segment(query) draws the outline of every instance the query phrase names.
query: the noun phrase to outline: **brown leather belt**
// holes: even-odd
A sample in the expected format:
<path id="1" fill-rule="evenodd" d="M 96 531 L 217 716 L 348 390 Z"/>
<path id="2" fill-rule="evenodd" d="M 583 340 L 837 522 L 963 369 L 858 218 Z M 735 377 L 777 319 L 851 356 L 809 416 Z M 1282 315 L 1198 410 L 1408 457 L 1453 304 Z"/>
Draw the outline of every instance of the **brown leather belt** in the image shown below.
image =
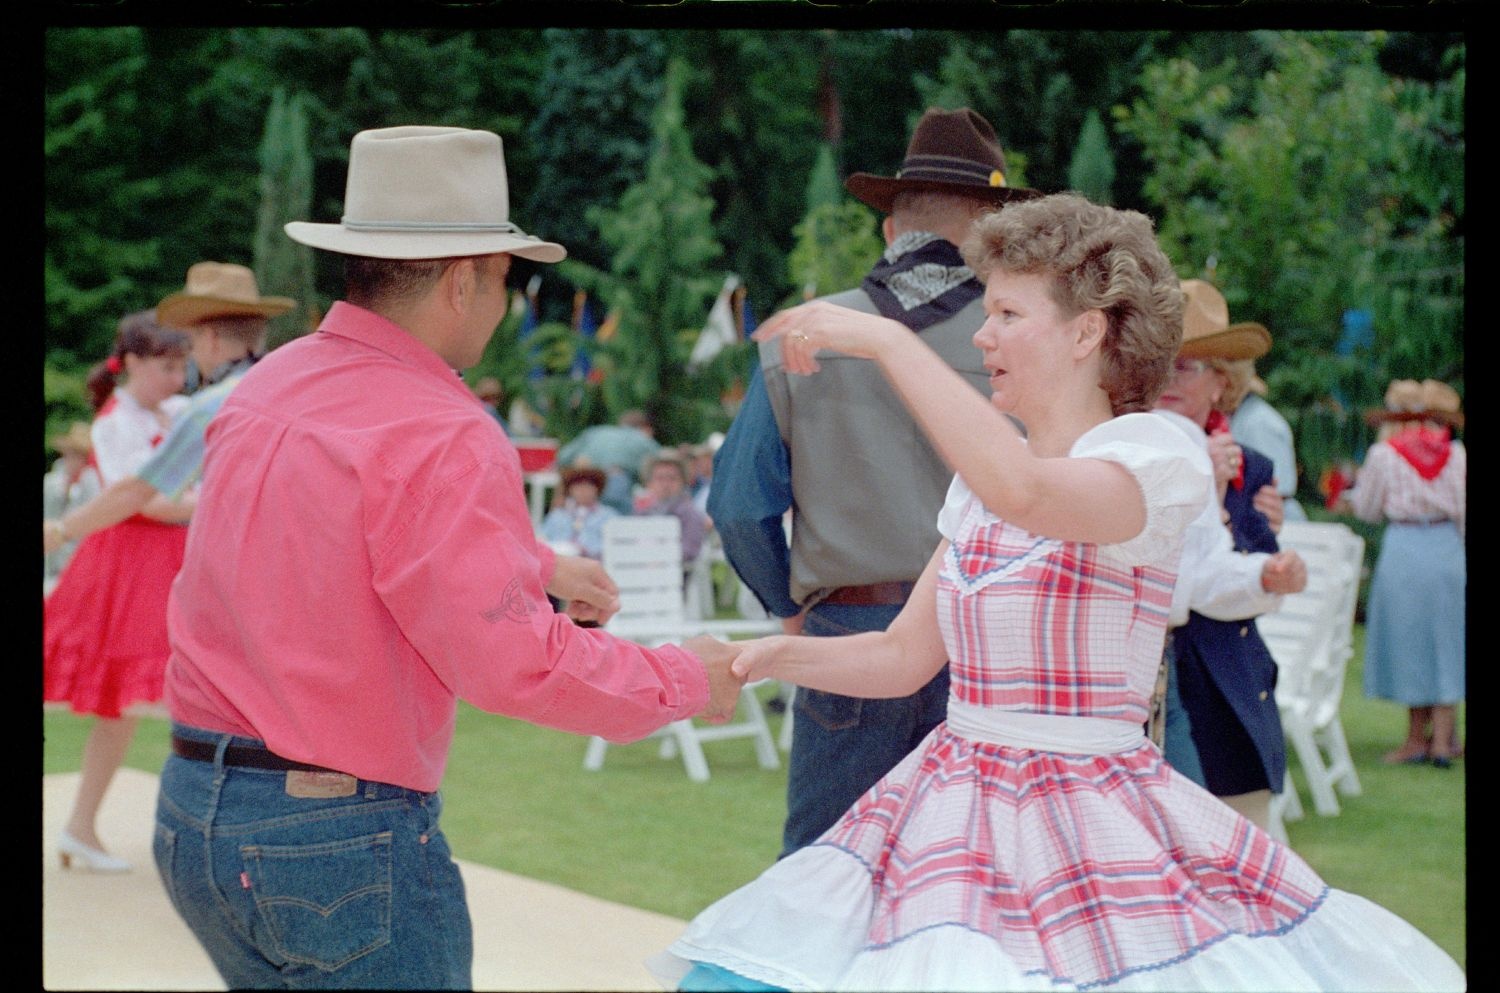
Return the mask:
<path id="1" fill-rule="evenodd" d="M 911 594 L 915 583 L 907 581 L 891 581 L 865 585 L 837 587 L 818 603 L 833 605 L 862 606 L 883 606 L 904 604 Z"/>
<path id="2" fill-rule="evenodd" d="M 286 771 L 337 772 L 320 766 L 288 760 L 260 746 L 231 745 L 226 748 L 223 762 L 227 766 Z M 172 739 L 172 750 L 177 755 L 190 760 L 213 762 L 217 751 L 217 743 L 184 738 L 173 734 Z"/>

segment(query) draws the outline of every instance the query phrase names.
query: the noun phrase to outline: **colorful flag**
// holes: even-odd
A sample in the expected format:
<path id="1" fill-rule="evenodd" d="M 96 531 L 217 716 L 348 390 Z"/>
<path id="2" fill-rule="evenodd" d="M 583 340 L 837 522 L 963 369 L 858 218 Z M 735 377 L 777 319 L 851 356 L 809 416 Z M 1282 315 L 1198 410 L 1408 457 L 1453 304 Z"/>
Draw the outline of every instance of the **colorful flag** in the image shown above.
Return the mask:
<path id="1" fill-rule="evenodd" d="M 738 276 L 729 274 L 713 306 L 688 361 L 688 369 L 692 371 L 706 364 L 724 348 L 736 344 L 740 339 L 731 302 L 733 294 L 739 283 Z"/>
<path id="2" fill-rule="evenodd" d="M 533 275 L 526 286 L 523 317 L 518 336 L 522 346 L 526 351 L 529 379 L 539 379 L 543 377 L 544 371 L 537 359 L 535 346 L 529 340 L 539 323 L 539 291 L 541 280 L 540 275 Z"/>
<path id="3" fill-rule="evenodd" d="M 744 339 L 749 340 L 757 326 L 757 322 L 750 304 L 747 290 L 741 286 L 740 293 L 739 321 Z"/>
<path id="4" fill-rule="evenodd" d="M 576 343 L 573 364 L 570 371 L 570 377 L 576 380 L 584 379 L 590 372 L 591 364 L 586 344 L 594 339 L 598 329 L 585 291 L 581 290 L 575 292 L 573 328 L 580 335 L 582 340 Z"/>

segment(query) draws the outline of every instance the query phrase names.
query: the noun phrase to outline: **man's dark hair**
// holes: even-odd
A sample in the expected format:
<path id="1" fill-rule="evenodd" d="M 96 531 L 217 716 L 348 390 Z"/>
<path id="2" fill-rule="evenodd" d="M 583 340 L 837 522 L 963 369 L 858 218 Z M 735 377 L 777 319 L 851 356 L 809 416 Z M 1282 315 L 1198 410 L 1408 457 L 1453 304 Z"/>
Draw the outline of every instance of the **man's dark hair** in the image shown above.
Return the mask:
<path id="1" fill-rule="evenodd" d="M 348 302 L 368 309 L 414 299 L 427 292 L 449 267 L 465 258 L 483 258 L 483 256 L 462 256 L 412 260 L 386 259 L 352 255 L 344 257 L 345 295 Z M 486 266 L 480 265 L 475 270 L 482 282 L 485 276 Z"/>

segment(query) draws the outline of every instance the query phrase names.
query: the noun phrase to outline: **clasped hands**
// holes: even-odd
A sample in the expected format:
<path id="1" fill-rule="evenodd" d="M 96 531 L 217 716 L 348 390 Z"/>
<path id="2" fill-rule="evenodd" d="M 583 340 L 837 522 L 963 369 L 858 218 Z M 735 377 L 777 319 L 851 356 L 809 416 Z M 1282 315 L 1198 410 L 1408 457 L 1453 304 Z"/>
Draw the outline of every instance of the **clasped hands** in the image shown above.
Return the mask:
<path id="1" fill-rule="evenodd" d="M 708 703 L 697 716 L 711 723 L 725 723 L 733 717 L 741 691 L 748 681 L 770 677 L 770 662 L 778 642 L 785 641 L 784 637 L 761 638 L 735 642 L 723 641 L 710 635 L 699 635 L 685 641 L 681 647 L 697 656 L 703 662 L 708 679 L 710 692 Z"/>

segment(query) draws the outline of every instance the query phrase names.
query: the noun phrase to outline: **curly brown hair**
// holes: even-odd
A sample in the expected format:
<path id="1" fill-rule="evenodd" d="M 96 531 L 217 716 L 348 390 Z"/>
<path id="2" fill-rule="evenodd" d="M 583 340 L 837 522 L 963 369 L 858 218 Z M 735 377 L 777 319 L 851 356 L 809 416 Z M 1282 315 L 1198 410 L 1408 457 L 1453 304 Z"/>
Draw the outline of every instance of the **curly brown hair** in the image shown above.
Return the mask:
<path id="1" fill-rule="evenodd" d="M 1100 381 L 1115 414 L 1150 410 L 1171 375 L 1173 361 L 1181 345 L 1183 300 L 1177 274 L 1156 241 L 1151 220 L 1139 212 L 1099 206 L 1076 194 L 1062 193 L 1014 204 L 978 219 L 961 249 L 966 262 L 983 281 L 998 267 L 1010 273 L 1051 275 L 1052 297 L 1064 314 L 1071 316 L 1096 308 L 1106 315 L 1107 329 L 1102 346 L 1103 368 Z"/>

